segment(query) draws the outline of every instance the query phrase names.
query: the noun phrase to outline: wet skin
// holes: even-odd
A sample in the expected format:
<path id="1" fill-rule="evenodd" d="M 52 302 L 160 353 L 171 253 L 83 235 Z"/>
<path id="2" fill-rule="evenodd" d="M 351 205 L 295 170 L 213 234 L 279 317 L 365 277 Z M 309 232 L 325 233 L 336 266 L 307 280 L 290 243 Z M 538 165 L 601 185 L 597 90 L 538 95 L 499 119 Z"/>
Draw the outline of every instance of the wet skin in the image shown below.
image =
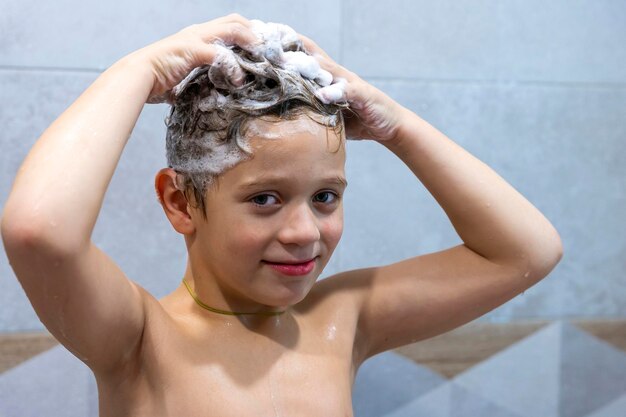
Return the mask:
<path id="1" fill-rule="evenodd" d="M 354 344 L 357 318 L 357 300 L 348 290 L 335 291 L 331 279 L 316 282 L 338 243 L 343 229 L 342 185 L 334 179 L 345 178 L 345 149 L 335 133 L 309 121 L 307 129 L 298 129 L 299 120 L 294 122 L 291 134 L 277 138 L 252 138 L 254 157 L 221 174 L 218 187 L 208 193 L 206 202 L 208 219 L 204 220 L 196 213 L 190 213 L 194 223 L 193 232 L 184 236 L 190 256 L 185 277 L 203 302 L 213 307 L 231 311 L 285 311 L 281 315 L 272 317 L 255 315 L 227 316 L 208 311 L 198 306 L 182 284 L 173 292 L 159 300 L 143 291 L 147 318 L 141 344 L 125 368 L 115 375 L 98 377 L 103 416 L 123 415 L 142 416 L 352 416 L 351 389 L 360 356 Z M 315 268 L 308 275 L 289 277 L 269 267 L 264 261 L 279 261 L 315 258 Z M 265 179 L 270 175 L 281 178 L 243 189 L 244 184 Z M 268 124 L 264 128 L 270 133 L 277 129 Z"/>

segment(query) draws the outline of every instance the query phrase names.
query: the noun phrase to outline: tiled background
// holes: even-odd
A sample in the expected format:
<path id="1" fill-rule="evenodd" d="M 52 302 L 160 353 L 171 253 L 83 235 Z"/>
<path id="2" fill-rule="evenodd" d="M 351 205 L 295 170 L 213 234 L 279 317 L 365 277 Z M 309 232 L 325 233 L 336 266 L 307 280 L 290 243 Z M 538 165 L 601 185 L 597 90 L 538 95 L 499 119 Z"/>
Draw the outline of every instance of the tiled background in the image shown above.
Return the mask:
<path id="1" fill-rule="evenodd" d="M 493 168 L 541 210 L 560 231 L 566 255 L 551 275 L 529 290 L 479 320 L 487 322 L 509 322 L 537 318 L 557 321 L 449 381 L 390 352 L 365 363 L 355 387 L 356 416 L 558 416 L 616 417 L 626 415 L 624 355 L 559 318 L 626 318 L 626 0 L 486 0 L 390 1 L 354 0 L 305 2 L 292 0 L 179 1 L 3 0 L 0 4 L 0 184 L 0 205 L 2 209 L 19 164 L 39 135 L 104 69 L 126 54 L 189 25 L 236 11 L 250 18 L 286 23 L 317 41 L 332 57 L 423 117 Z M 461 241 L 435 201 L 396 157 L 372 142 L 349 143 L 347 170 L 350 186 L 346 195 L 345 235 L 324 276 L 343 270 L 381 264 L 455 245 Z M 115 259 L 126 273 L 156 296 L 164 296 L 179 284 L 185 261 L 184 243 L 166 221 L 152 191 L 153 174 L 164 165 L 164 105 L 148 105 L 143 111 L 112 182 L 94 234 L 94 241 Z M 84 366 L 59 346 L 0 376 L 0 415 L 14 416 L 16 400 L 23 399 L 20 415 L 94 415 L 94 384 Z M 0 257 L 0 332 L 37 331 L 43 328 L 4 258 Z M 35 392 L 42 401 L 27 402 Z M 73 396 L 59 396 L 54 387 Z M 53 412 L 60 400 L 64 411 Z"/>
<path id="2" fill-rule="evenodd" d="M 357 374 L 353 392 L 354 417 L 624 417 L 626 413 L 626 353 L 565 321 L 555 321 L 450 379 L 393 352 L 385 352 L 366 361 Z M 96 382 L 90 370 L 60 345 L 0 375 L 0 416 L 13 417 L 38 417 L 43 415 L 55 417 L 98 417 L 98 399 Z"/>
<path id="3" fill-rule="evenodd" d="M 548 278 L 480 320 L 504 322 L 528 318 L 593 317 L 626 317 L 626 155 L 626 2 L 622 0 L 571 1 L 380 1 L 356 0 L 304 2 L 298 1 L 101 1 L 60 0 L 55 2 L 3 0 L 0 16 L 0 126 L 0 209 L 4 204 L 13 178 L 23 157 L 45 128 L 107 67 L 126 54 L 189 25 L 235 11 L 247 17 L 286 23 L 317 41 L 335 59 L 423 117 L 489 165 L 538 207 L 554 223 L 564 241 L 565 257 Z M 345 199 L 346 225 L 344 236 L 324 276 L 346 269 L 387 263 L 461 243 L 442 210 L 399 159 L 379 145 L 369 142 L 349 142 L 347 172 L 350 183 Z M 111 184 L 93 238 L 136 281 L 160 298 L 178 286 L 185 262 L 184 242 L 171 228 L 154 197 L 152 183 L 155 172 L 164 165 L 164 105 L 146 105 Z M 42 326 L 16 280 L 5 257 L 0 257 L 0 332 L 42 330 Z"/>

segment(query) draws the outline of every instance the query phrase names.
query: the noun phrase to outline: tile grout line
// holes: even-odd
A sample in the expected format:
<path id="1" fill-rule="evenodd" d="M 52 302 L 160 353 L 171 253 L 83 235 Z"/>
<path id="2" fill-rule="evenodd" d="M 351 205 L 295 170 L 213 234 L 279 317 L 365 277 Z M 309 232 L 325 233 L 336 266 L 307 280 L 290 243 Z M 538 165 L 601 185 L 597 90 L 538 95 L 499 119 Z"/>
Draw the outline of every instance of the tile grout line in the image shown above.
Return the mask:
<path id="1" fill-rule="evenodd" d="M 341 0 L 339 8 L 339 49 L 338 54 L 339 54 L 337 62 L 339 65 L 344 66 L 343 62 L 344 46 L 344 22 L 343 22 L 345 7 L 345 0 Z"/>
<path id="2" fill-rule="evenodd" d="M 528 80 L 504 79 L 476 79 L 432 78 L 385 76 L 373 76 L 361 75 L 362 78 L 369 81 L 390 82 L 405 82 L 428 83 L 453 84 L 477 84 L 506 86 L 510 87 L 525 86 L 576 88 L 604 88 L 619 89 L 626 88 L 626 82 L 581 82 Z"/>
<path id="3" fill-rule="evenodd" d="M 95 73 L 99 73 L 104 72 L 105 68 L 100 69 L 98 68 L 91 68 L 69 67 L 61 67 L 33 66 L 7 65 L 0 65 L 0 71 L 39 71 L 62 72 L 72 72 Z"/>
<path id="4" fill-rule="evenodd" d="M 359 75 L 364 79 L 369 81 L 388 82 L 408 82 L 423 83 L 456 84 L 497 85 L 501 86 L 514 87 L 520 86 L 524 87 L 528 86 L 547 87 L 578 88 L 599 88 L 622 89 L 626 88 L 626 82 L 580 82 L 528 80 L 502 79 L 470 79 L 411 77 L 385 76 L 375 76 Z M 75 72 L 79 73 L 100 74 L 107 68 L 56 67 L 36 66 L 0 65 L 0 71 L 50 72 L 61 73 L 66 72 L 70 73 Z M 339 58 L 338 63 L 342 66 L 343 52 L 343 29 L 340 29 L 340 35 Z"/>

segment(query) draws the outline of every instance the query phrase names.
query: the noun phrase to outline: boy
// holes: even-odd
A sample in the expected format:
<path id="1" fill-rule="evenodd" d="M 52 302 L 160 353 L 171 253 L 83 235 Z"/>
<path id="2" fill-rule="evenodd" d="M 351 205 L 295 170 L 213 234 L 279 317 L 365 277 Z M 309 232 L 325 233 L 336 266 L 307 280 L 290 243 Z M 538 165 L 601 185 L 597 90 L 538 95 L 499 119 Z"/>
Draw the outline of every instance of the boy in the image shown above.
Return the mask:
<path id="1" fill-rule="evenodd" d="M 237 134 L 235 118 L 220 110 L 217 119 L 192 119 L 173 112 L 168 123 L 168 159 L 171 166 L 158 172 L 154 185 L 171 225 L 184 236 L 189 255 L 185 281 L 171 294 L 158 301 L 126 276 L 89 239 L 115 166 L 144 104 L 166 100 L 179 107 L 183 95 L 201 93 L 186 77 L 193 70 L 212 63 L 208 75 L 216 90 L 198 109 L 228 109 L 228 96 L 247 104 L 246 95 L 263 96 L 265 89 L 249 90 L 248 69 L 216 41 L 280 62 L 294 41 L 289 33 L 273 34 L 237 14 L 183 29 L 182 31 L 128 55 L 109 68 L 43 133 L 20 169 L 3 214 L 2 235 L 12 267 L 42 322 L 60 342 L 92 369 L 98 383 L 101 416 L 239 416 L 243 415 L 310 416 L 351 416 L 351 387 L 358 366 L 372 355 L 451 330 L 490 311 L 544 278 L 561 259 L 561 240 L 550 222 L 498 175 L 423 120 L 335 62 L 307 37 L 299 36 L 307 51 L 314 53 L 320 69 L 292 62 L 301 76 L 291 86 L 318 84 L 312 104 L 320 111 L 302 110 L 293 113 L 254 117 L 255 107 L 242 108 L 251 118 Z M 340 239 L 343 225 L 341 197 L 345 187 L 345 150 L 343 133 L 327 127 L 334 122 L 318 118 L 345 102 L 356 116 L 345 120 L 346 137 L 375 140 L 404 161 L 444 209 L 465 244 L 439 252 L 415 257 L 392 265 L 345 272 L 315 283 Z M 237 148 L 223 149 L 225 137 L 211 138 L 213 151 L 191 162 L 184 155 L 202 154 L 204 142 L 194 143 L 196 127 L 207 132 L 224 121 L 229 141 L 236 137 Z M 344 112 L 335 119 L 341 125 Z"/>

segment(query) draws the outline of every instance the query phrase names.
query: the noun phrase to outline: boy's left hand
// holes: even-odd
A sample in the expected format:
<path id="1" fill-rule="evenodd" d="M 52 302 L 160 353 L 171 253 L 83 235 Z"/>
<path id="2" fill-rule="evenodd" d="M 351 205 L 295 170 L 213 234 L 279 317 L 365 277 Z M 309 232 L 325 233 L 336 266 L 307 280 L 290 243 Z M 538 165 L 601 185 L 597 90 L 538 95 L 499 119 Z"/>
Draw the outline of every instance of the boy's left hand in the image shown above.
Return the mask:
<path id="1" fill-rule="evenodd" d="M 333 83 L 340 82 L 343 78 L 346 83 L 344 87 L 344 96 L 339 100 L 346 101 L 350 104 L 350 108 L 356 115 L 344 110 L 344 115 L 347 139 L 370 139 L 382 142 L 395 140 L 401 123 L 407 109 L 402 106 L 378 89 L 366 82 L 357 75 L 338 64 L 312 40 L 298 33 L 303 42 L 305 49 L 319 61 L 321 67 L 333 74 Z M 335 85 L 331 84 L 331 86 L 319 89 L 319 94 L 324 95 L 326 89 Z M 334 100 L 327 95 L 329 103 Z"/>

